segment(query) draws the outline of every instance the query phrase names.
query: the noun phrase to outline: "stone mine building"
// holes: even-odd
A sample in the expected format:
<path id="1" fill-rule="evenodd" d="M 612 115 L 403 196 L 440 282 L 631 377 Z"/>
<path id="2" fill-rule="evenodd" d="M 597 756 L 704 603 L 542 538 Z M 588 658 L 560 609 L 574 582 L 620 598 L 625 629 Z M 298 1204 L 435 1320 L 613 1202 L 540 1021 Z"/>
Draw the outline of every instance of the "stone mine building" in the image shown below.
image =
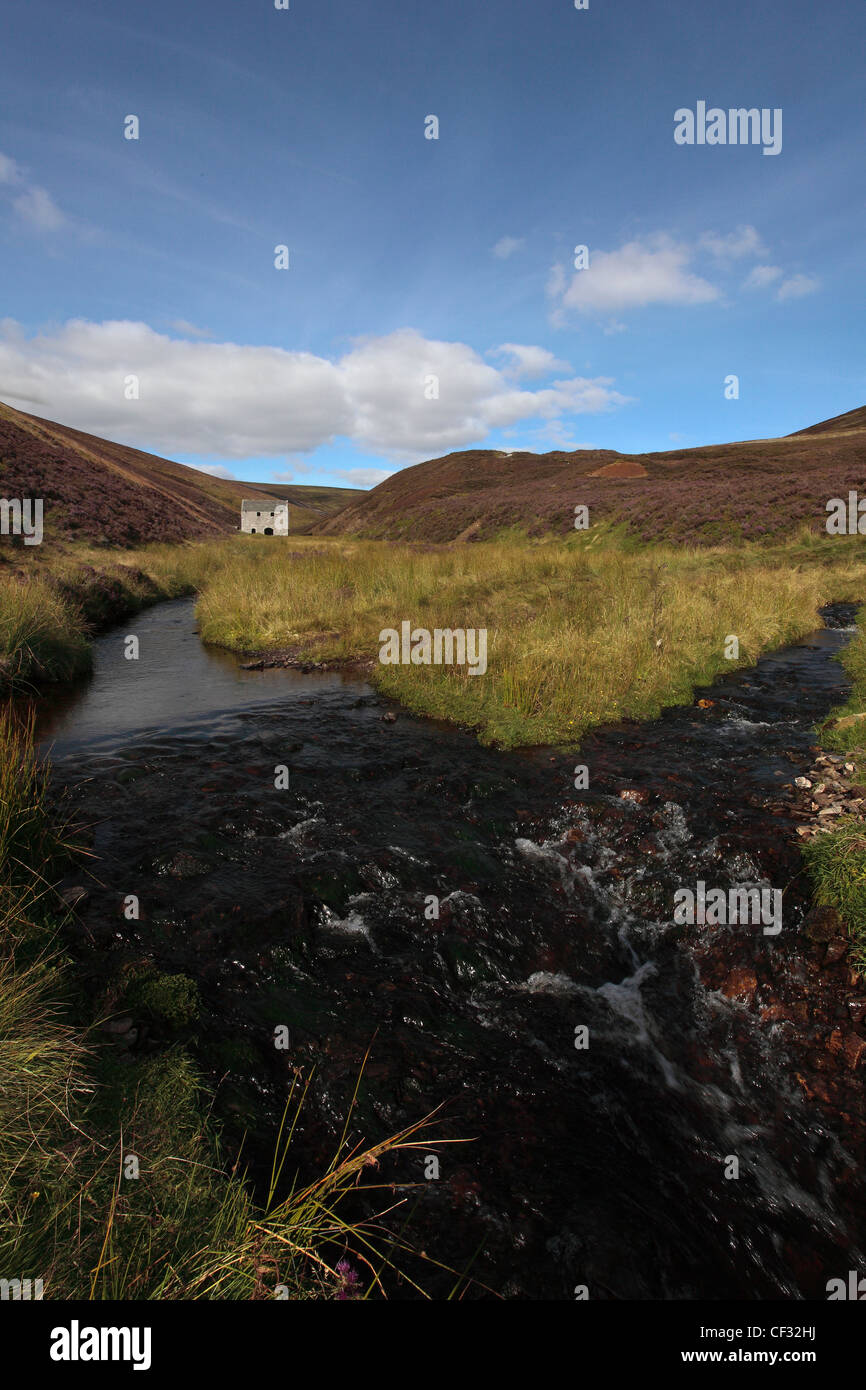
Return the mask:
<path id="1" fill-rule="evenodd" d="M 269 535 L 289 535 L 289 504 L 278 499 L 261 498 L 252 500 L 243 499 L 241 510 L 241 532 Z"/>

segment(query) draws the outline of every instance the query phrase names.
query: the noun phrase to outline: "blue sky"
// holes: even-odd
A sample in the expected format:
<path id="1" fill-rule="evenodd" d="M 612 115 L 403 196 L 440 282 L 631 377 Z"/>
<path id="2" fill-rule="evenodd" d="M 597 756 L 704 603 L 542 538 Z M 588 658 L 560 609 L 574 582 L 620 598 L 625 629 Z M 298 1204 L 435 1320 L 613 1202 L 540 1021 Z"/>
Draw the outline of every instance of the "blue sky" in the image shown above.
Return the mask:
<path id="1" fill-rule="evenodd" d="M 671 5 L 595 0 L 578 12 L 572 0 L 367 0 L 294 0 L 282 11 L 269 0 L 151 1 L 145 6 L 5 0 L 0 112 L 0 398 L 25 410 L 239 478 L 366 484 L 407 463 L 466 447 L 663 449 L 788 432 L 866 402 L 864 357 L 863 81 L 866 11 L 843 0 Z M 782 110 L 782 150 L 766 156 L 761 145 L 677 145 L 674 112 L 698 105 Z M 589 268 L 574 269 L 574 246 L 588 246 Z M 124 139 L 124 119 L 139 117 L 139 140 Z M 277 245 L 289 247 L 289 270 L 274 268 Z M 439 117 L 439 140 L 425 139 L 427 116 Z M 739 398 L 725 399 L 727 376 L 739 377 Z"/>

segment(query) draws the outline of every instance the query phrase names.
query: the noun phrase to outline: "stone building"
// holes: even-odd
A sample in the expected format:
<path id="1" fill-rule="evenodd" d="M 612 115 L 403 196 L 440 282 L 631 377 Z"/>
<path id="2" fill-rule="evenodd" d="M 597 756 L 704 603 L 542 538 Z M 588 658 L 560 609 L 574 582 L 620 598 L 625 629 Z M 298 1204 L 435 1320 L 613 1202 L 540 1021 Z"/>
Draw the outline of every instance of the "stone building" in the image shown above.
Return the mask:
<path id="1" fill-rule="evenodd" d="M 287 502 L 278 499 L 260 498 L 251 500 L 243 498 L 241 510 L 241 531 L 247 533 L 256 533 L 268 535 L 289 535 L 289 506 Z"/>

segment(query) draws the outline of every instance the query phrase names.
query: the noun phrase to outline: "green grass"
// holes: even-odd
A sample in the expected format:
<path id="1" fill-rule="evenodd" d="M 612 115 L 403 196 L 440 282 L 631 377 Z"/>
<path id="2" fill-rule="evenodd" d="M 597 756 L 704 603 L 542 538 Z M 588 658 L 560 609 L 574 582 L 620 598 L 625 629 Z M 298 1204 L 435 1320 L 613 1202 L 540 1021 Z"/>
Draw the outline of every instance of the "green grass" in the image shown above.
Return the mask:
<path id="1" fill-rule="evenodd" d="M 859 969 L 866 969 L 866 822 L 854 816 L 839 816 L 832 830 L 814 837 L 804 848 L 804 857 L 815 885 L 816 903 L 836 908 L 846 926 L 852 942 L 850 959 Z"/>
<path id="2" fill-rule="evenodd" d="M 859 609 L 857 616 L 858 631 L 840 654 L 838 658 L 852 683 L 851 693 L 845 704 L 833 710 L 818 730 L 823 747 L 840 752 L 866 749 L 866 607 Z"/>
<path id="3" fill-rule="evenodd" d="M 840 915 L 852 940 L 851 957 L 854 964 L 866 971 L 866 822 L 854 816 L 841 816 L 834 823 L 833 828 L 816 836 L 804 846 L 803 854 L 815 887 L 816 900 L 819 904 L 834 907 Z M 858 631 L 837 657 L 852 682 L 851 694 L 843 705 L 833 710 L 817 731 L 819 742 L 828 750 L 848 753 L 857 766 L 866 766 L 866 606 L 857 613 Z"/>

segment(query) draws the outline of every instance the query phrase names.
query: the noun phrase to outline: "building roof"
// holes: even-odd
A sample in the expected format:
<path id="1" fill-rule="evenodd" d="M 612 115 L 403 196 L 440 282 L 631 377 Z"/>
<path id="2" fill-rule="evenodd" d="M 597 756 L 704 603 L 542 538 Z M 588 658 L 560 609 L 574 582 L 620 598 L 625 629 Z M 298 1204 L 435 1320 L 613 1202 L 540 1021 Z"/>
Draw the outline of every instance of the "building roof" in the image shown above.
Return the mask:
<path id="1" fill-rule="evenodd" d="M 258 499 L 242 499 L 241 508 L 242 512 L 249 511 L 273 511 L 277 506 L 284 505 L 288 505 L 286 499 L 274 498 L 260 498 Z"/>

